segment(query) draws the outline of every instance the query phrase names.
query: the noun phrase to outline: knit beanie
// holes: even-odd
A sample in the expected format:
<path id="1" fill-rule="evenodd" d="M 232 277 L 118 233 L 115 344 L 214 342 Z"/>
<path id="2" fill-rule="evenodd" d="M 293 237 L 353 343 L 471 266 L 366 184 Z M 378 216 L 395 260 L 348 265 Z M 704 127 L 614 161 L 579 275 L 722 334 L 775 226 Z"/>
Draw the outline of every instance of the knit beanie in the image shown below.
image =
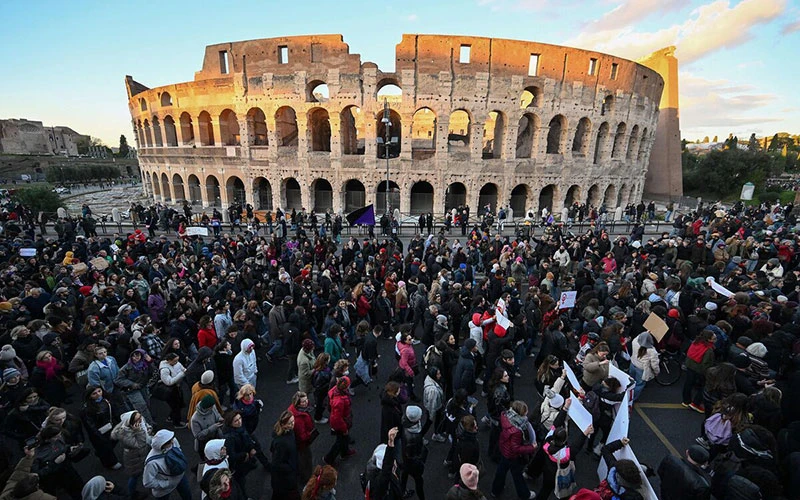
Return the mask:
<path id="1" fill-rule="evenodd" d="M 415 423 L 419 422 L 422 417 L 423 412 L 420 407 L 411 405 L 406 408 L 406 417 L 410 423 Z"/>
<path id="2" fill-rule="evenodd" d="M 202 409 L 207 409 L 213 406 L 216 402 L 213 396 L 209 394 L 202 398 L 198 404 L 198 407 Z"/>
<path id="3" fill-rule="evenodd" d="M 214 372 L 210 370 L 206 370 L 201 376 L 201 384 L 206 385 L 210 385 L 214 380 Z"/>
<path id="4" fill-rule="evenodd" d="M 6 368 L 2 373 L 2 381 L 7 382 L 11 379 L 15 377 L 21 377 L 21 372 L 15 368 Z"/>
<path id="5" fill-rule="evenodd" d="M 0 361 L 8 361 L 12 360 L 16 357 L 16 353 L 14 349 L 11 345 L 5 344 L 0 351 Z"/>
<path id="6" fill-rule="evenodd" d="M 479 472 L 478 468 L 474 465 L 469 463 L 464 463 L 460 469 L 460 476 L 462 481 L 466 487 L 470 490 L 477 490 L 478 485 L 479 481 Z"/>

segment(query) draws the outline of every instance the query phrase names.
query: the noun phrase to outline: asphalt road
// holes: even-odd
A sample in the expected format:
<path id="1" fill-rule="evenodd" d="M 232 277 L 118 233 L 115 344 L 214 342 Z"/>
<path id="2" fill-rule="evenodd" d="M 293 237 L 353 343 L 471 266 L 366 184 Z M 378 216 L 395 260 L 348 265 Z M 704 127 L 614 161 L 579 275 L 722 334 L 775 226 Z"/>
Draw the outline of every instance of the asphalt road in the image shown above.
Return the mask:
<path id="1" fill-rule="evenodd" d="M 673 449 L 684 451 L 698 435 L 703 416 L 679 406 L 682 379 L 675 386 L 662 387 L 653 383 L 647 386 L 631 414 L 630 433 L 631 445 L 639 460 L 656 468 L 661 459 Z M 379 345 L 382 360 L 377 382 L 368 387 L 358 386 L 352 404 L 356 455 L 340 463 L 336 497 L 348 500 L 362 498 L 359 476 L 379 440 L 380 416 L 380 389 L 395 366 L 392 341 L 380 340 Z M 270 364 L 259 360 L 258 396 L 265 404 L 256 433 L 264 449 L 268 449 L 272 426 L 282 411 L 288 408 L 291 397 L 297 389 L 297 384 L 287 385 L 284 381 L 289 361 L 280 361 Z M 425 490 L 428 499 L 441 499 L 452 484 L 442 464 L 450 445 L 431 442 L 425 477 Z M 575 453 L 578 485 L 593 488 L 599 483 L 596 472 L 598 463 L 582 451 Z M 529 402 L 536 401 L 533 380 L 534 375 L 533 358 L 527 358 L 522 365 L 521 376 L 515 383 L 516 397 Z M 103 470 L 95 458 L 91 456 L 77 465 L 84 482 L 95 474 L 100 474 L 120 485 L 127 484 L 123 471 Z M 248 496 L 254 499 L 271 499 L 270 477 L 260 467 L 248 476 Z M 487 459 L 488 431 L 482 431 L 479 438 L 483 447 L 485 470 L 480 479 L 480 488 L 488 497 L 496 465 Z M 319 463 L 333 442 L 327 424 L 319 426 L 321 433 L 312 448 L 315 463 Z M 193 465 L 199 460 L 192 449 L 192 436 L 188 429 L 177 430 L 177 436 Z M 168 410 L 165 403 L 152 399 L 152 407 L 157 429 L 164 427 Z M 509 475 L 503 498 L 516 498 Z M 486 415 L 485 403 L 482 399 L 477 410 L 479 416 Z M 200 491 L 191 473 L 190 480 L 194 492 Z M 417 379 L 417 392 L 421 395 L 422 375 Z M 657 476 L 652 481 L 655 491 L 659 491 Z M 536 490 L 540 483 L 529 481 L 530 488 Z M 422 344 L 416 350 L 421 361 Z M 409 480 L 409 488 L 414 488 L 413 480 Z M 571 432 L 579 432 L 573 425 Z M 642 414 L 651 422 L 646 423 Z M 73 404 L 72 410 L 79 411 Z M 122 451 L 117 447 L 119 457 Z"/>

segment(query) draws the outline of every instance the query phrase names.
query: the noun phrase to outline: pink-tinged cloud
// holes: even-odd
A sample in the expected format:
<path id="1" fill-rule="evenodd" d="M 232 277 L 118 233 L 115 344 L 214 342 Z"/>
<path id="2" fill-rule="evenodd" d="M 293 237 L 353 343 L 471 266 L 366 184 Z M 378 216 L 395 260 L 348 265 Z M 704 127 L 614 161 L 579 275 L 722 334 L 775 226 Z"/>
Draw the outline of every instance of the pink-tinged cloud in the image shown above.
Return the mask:
<path id="1" fill-rule="evenodd" d="M 798 20 L 794 22 L 786 25 L 782 28 L 782 34 L 786 35 L 794 33 L 800 31 L 800 20 Z"/>
<path id="2" fill-rule="evenodd" d="M 670 26 L 655 32 L 637 32 L 632 24 L 637 20 L 636 14 L 642 15 L 636 7 L 630 7 L 625 3 L 605 14 L 601 20 L 606 18 L 619 9 L 623 9 L 632 20 L 626 25 L 620 22 L 610 29 L 596 29 L 600 24 L 590 23 L 595 29 L 588 29 L 567 43 L 578 47 L 593 49 L 633 59 L 637 59 L 663 47 L 671 45 L 677 46 L 676 55 L 683 66 L 723 48 L 735 47 L 749 40 L 755 27 L 772 21 L 780 16 L 786 9 L 786 0 L 744 0 L 733 6 L 726 0 L 718 0 L 695 9 L 683 23 Z M 645 4 L 651 0 L 644 0 Z"/>
<path id="3" fill-rule="evenodd" d="M 680 9 L 690 4 L 690 0 L 675 0 L 671 1 L 657 0 L 625 0 L 611 10 L 606 13 L 600 18 L 588 24 L 588 28 L 593 30 L 599 28 L 605 31 L 624 28 L 633 24 L 650 16 L 669 12 Z"/>

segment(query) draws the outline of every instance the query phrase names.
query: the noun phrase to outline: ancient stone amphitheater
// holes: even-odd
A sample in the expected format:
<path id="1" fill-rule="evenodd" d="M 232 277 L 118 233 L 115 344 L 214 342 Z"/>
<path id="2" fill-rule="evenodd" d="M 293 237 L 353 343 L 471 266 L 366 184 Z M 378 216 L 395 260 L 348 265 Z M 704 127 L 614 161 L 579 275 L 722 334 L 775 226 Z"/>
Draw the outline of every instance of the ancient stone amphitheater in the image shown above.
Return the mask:
<path id="1" fill-rule="evenodd" d="M 405 34 L 396 49 L 395 72 L 389 73 L 351 53 L 341 35 L 316 35 L 254 40 L 206 46 L 203 66 L 192 81 L 150 89 L 127 76 L 126 85 L 146 190 L 155 200 L 175 204 L 188 200 L 196 206 L 225 208 L 234 202 L 249 203 L 260 210 L 301 208 L 347 212 L 373 202 L 381 214 L 387 201 L 387 162 L 389 204 L 403 213 L 442 212 L 463 203 L 475 207 L 510 205 L 516 217 L 546 206 L 556 214 L 575 201 L 611 209 L 641 199 L 658 119 L 664 80 L 657 72 L 635 62 L 596 52 L 532 42 L 474 37 Z"/>

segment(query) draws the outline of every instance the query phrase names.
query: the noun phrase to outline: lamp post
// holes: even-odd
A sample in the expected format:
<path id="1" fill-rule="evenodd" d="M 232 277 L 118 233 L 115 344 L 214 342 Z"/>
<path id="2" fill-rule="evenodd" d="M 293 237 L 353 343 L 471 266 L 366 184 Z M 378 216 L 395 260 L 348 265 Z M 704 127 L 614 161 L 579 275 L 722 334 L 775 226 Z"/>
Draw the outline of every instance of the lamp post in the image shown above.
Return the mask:
<path id="1" fill-rule="evenodd" d="M 389 156 L 390 134 L 391 121 L 390 118 L 390 112 L 388 103 L 388 99 L 384 99 L 384 114 L 381 123 L 385 126 L 384 141 L 384 151 L 386 159 L 386 170 L 385 203 L 385 212 L 389 217 L 390 204 L 389 200 L 390 192 L 390 184 L 389 175 L 390 165 Z"/>

